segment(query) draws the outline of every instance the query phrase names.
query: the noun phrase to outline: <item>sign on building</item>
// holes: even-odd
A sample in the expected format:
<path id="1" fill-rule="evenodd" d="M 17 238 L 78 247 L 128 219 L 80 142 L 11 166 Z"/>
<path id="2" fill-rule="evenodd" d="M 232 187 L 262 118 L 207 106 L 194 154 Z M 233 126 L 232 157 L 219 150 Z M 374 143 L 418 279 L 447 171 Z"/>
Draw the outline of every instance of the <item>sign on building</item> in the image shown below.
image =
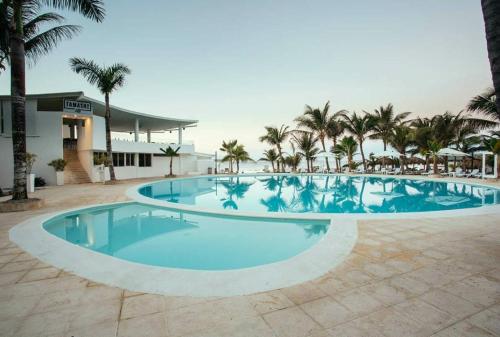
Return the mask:
<path id="1" fill-rule="evenodd" d="M 78 113 L 85 114 L 92 114 L 92 105 L 90 102 L 86 102 L 73 100 L 66 100 L 68 99 L 64 100 L 64 112 Z"/>

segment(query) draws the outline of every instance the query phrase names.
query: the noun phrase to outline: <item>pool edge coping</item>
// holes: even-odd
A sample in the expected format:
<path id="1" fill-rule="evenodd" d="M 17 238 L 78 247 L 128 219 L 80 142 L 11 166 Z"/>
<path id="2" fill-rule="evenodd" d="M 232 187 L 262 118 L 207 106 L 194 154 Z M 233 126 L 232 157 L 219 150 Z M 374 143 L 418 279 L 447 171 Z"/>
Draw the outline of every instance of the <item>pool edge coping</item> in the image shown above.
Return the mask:
<path id="1" fill-rule="evenodd" d="M 285 260 L 249 268 L 215 271 L 180 269 L 154 266 L 128 261 L 94 251 L 71 243 L 50 233 L 43 228 L 43 223 L 55 217 L 76 211 L 100 207 L 139 203 L 133 200 L 129 201 L 83 206 L 44 214 L 26 220 L 9 229 L 9 239 L 34 256 L 46 263 L 92 281 L 133 291 L 173 296 L 209 297 L 218 296 L 223 297 L 245 295 L 288 287 L 312 280 L 323 275 L 337 266 L 349 255 L 357 240 L 357 225 L 355 220 L 338 221 L 331 219 L 327 233 L 314 245 L 297 255 Z M 199 215 L 206 215 L 202 212 L 193 212 Z"/>
<path id="2" fill-rule="evenodd" d="M 235 177 L 276 176 L 330 176 L 375 177 L 414 180 L 429 181 L 452 183 L 460 183 L 477 187 L 483 187 L 495 189 L 500 191 L 500 187 L 475 182 L 469 183 L 465 181 L 457 181 L 449 180 L 449 177 L 439 178 L 433 178 L 403 177 L 383 175 L 361 174 L 337 174 L 315 173 L 303 173 L 299 174 L 289 173 L 251 173 L 247 174 L 229 174 L 203 175 L 187 177 L 166 178 L 136 185 L 131 187 L 126 190 L 126 196 L 140 203 L 147 204 L 185 211 L 196 212 L 213 215 L 238 216 L 244 217 L 257 218 L 293 219 L 308 220 L 372 220 L 395 219 L 412 219 L 424 217 L 429 218 L 440 218 L 473 215 L 482 215 L 496 213 L 500 213 L 500 204 L 452 210 L 415 212 L 387 213 L 297 213 L 275 212 L 260 212 L 233 210 L 217 210 L 191 205 L 179 204 L 147 197 L 139 193 L 140 188 L 159 182 L 166 181 L 176 181 L 202 178 Z"/>

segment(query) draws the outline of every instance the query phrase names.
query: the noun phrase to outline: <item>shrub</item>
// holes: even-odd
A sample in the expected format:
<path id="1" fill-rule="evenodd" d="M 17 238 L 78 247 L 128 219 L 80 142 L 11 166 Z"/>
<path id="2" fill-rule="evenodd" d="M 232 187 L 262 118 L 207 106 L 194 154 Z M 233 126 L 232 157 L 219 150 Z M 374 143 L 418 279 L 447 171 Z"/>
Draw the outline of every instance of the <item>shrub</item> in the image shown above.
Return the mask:
<path id="1" fill-rule="evenodd" d="M 55 159 L 48 163 L 48 165 L 54 167 L 54 168 L 56 171 L 57 172 L 64 171 L 64 169 L 67 164 L 67 162 L 63 159 L 59 158 L 61 159 Z"/>

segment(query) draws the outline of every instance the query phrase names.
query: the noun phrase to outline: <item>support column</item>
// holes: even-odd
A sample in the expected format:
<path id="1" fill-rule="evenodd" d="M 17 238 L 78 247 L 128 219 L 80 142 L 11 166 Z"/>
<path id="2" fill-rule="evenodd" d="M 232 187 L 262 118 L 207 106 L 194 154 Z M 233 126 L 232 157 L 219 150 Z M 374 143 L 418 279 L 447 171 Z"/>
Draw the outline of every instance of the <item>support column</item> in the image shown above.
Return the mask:
<path id="1" fill-rule="evenodd" d="M 139 141 L 139 119 L 135 119 L 134 134 L 134 141 L 137 142 Z"/>
<path id="2" fill-rule="evenodd" d="M 151 130 L 149 129 L 147 129 L 147 143 L 151 143 Z"/>
<path id="3" fill-rule="evenodd" d="M 495 179 L 499 178 L 498 177 L 498 155 L 496 154 L 494 154 L 494 159 L 493 172 L 494 172 L 493 174 Z M 496 193 L 493 194 L 496 196 Z"/>
<path id="4" fill-rule="evenodd" d="M 182 127 L 179 127 L 178 130 L 178 146 L 182 145 Z"/>
<path id="5" fill-rule="evenodd" d="M 482 156 L 482 177 L 480 177 L 484 179 L 486 171 L 486 153 L 483 153 Z"/>

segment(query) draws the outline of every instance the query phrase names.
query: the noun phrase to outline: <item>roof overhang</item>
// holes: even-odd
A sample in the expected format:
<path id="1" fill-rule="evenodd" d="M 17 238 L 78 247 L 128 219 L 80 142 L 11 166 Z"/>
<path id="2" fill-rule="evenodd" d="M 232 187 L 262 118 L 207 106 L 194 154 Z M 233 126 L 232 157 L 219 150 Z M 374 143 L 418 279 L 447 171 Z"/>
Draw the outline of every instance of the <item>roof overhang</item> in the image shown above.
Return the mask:
<path id="1" fill-rule="evenodd" d="M 135 130 L 135 124 L 137 119 L 139 122 L 139 130 L 143 132 L 149 130 L 153 132 L 167 131 L 184 127 L 193 127 L 199 121 L 190 119 L 183 119 L 166 117 L 148 114 L 110 105 L 111 115 L 111 130 L 115 132 L 131 132 Z M 27 95 L 26 99 L 34 99 L 38 100 L 39 110 L 52 111 L 63 111 L 63 103 L 64 99 L 70 99 L 92 103 L 93 115 L 103 117 L 105 116 L 105 103 L 87 96 L 80 90 L 75 92 L 70 92 L 52 93 Z M 10 100 L 10 95 L 3 95 L 0 99 L 6 100 Z"/>

